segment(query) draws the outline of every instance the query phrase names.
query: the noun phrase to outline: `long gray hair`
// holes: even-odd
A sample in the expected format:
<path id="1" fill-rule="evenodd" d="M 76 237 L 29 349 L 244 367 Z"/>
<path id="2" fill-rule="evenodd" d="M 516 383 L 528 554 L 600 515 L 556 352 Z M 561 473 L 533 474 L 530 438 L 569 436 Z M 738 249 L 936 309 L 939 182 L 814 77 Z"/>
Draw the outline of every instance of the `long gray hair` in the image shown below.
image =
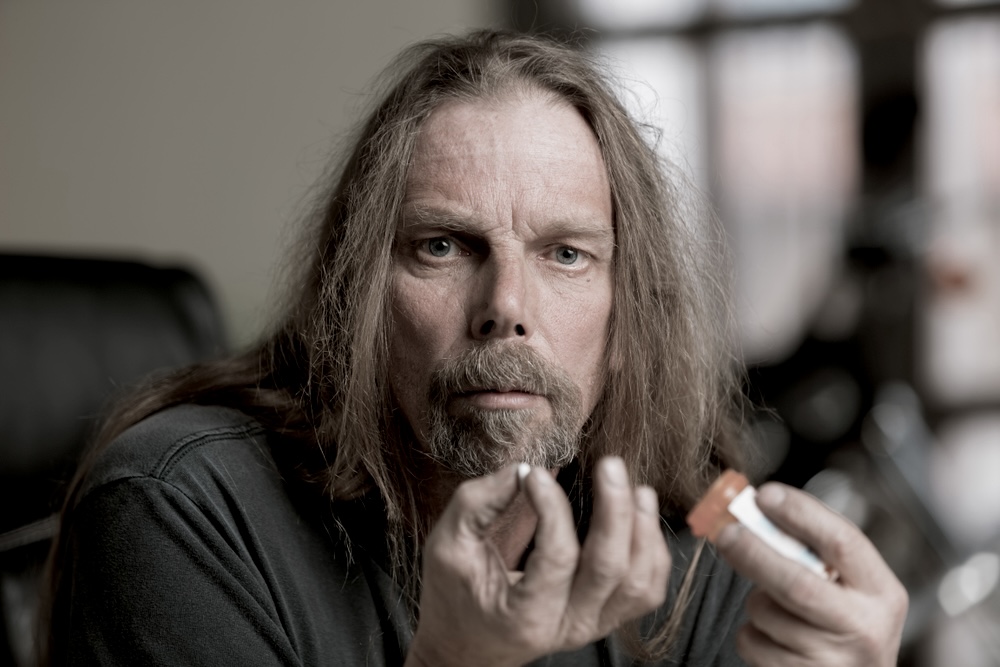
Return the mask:
<path id="1" fill-rule="evenodd" d="M 357 147 L 325 203 L 302 313 L 310 316 L 299 327 L 310 355 L 309 392 L 321 392 L 326 406 L 337 406 L 325 415 L 322 441 L 331 447 L 327 479 L 334 496 L 372 482 L 385 494 L 391 512 L 404 511 L 385 444 L 385 421 L 392 407 L 387 385 L 390 286 L 394 238 L 416 136 L 427 117 L 445 101 L 498 98 L 534 87 L 566 101 L 580 112 L 597 136 L 610 181 L 615 225 L 615 290 L 603 395 L 586 429 L 582 453 L 584 469 L 604 455 L 616 454 L 625 458 L 633 480 L 653 485 L 672 509 L 688 508 L 724 463 L 734 463 L 739 450 L 739 413 L 733 407 L 738 390 L 718 236 L 691 191 L 665 175 L 664 166 L 590 58 L 578 50 L 541 38 L 484 31 L 465 37 L 424 42 L 402 53 L 393 69 L 396 79 L 361 131 Z"/>
<path id="2" fill-rule="evenodd" d="M 413 596 L 418 587 L 417 553 L 427 530 L 407 474 L 411 445 L 400 431 L 388 385 L 387 373 L 393 245 L 415 141 L 423 123 L 444 101 L 494 99 L 534 89 L 566 101 L 584 117 L 597 137 L 610 181 L 615 227 L 615 295 L 607 345 L 603 394 L 585 429 L 581 444 L 581 470 L 588 471 L 601 455 L 621 455 L 634 482 L 653 485 L 668 511 L 688 509 L 723 466 L 739 465 L 738 367 L 732 355 L 725 285 L 717 262 L 719 239 L 690 191 L 668 173 L 595 64 L 580 50 L 543 38 L 490 31 L 420 43 L 401 54 L 392 68 L 381 99 L 360 129 L 351 154 L 328 176 L 293 264 L 303 267 L 289 283 L 290 306 L 262 344 L 239 356 L 191 368 L 152 384 L 119 405 L 97 440 L 104 444 L 143 417 L 178 402 L 229 404 L 251 414 L 302 456 L 289 456 L 300 475 L 335 503 L 377 490 L 386 505 L 388 545 L 395 576 Z M 685 603 L 683 590 L 671 622 L 645 653 L 663 652 Z"/>

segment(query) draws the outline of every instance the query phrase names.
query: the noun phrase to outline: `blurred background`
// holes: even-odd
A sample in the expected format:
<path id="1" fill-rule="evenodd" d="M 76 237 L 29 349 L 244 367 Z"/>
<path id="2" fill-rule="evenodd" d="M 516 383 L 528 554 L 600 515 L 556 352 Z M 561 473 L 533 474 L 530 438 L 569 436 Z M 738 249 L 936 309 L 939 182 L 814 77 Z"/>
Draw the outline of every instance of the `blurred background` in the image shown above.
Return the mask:
<path id="1" fill-rule="evenodd" d="M 604 58 L 620 82 L 622 99 L 649 128 L 650 138 L 713 202 L 733 249 L 739 337 L 748 366 L 747 392 L 769 410 L 754 418 L 756 477 L 782 480 L 815 493 L 864 528 L 911 592 L 911 610 L 904 639 L 903 665 L 1000 665 L 1000 597 L 995 591 L 1000 574 L 1000 88 L 1000 2 L 957 0 L 458 0 L 266 3 L 229 0 L 206 3 L 0 1 L 0 253 L 130 260 L 188 271 L 201 282 L 218 316 L 210 347 L 231 349 L 250 342 L 262 330 L 275 299 L 281 256 L 310 200 L 311 188 L 365 106 L 370 82 L 401 47 L 428 36 L 485 26 L 569 33 Z M 21 355 L 16 344 L 0 346 L 0 421 L 10 418 L 21 378 L 9 370 Z M 26 617 L 8 613 L 5 631 L 23 663 Z M 0 531 L 10 528 L 13 501 L 0 494 Z M 22 593 L 6 585 L 2 602 L 10 608 Z M 24 548 L 20 537 L 8 543 L 11 553 Z"/>

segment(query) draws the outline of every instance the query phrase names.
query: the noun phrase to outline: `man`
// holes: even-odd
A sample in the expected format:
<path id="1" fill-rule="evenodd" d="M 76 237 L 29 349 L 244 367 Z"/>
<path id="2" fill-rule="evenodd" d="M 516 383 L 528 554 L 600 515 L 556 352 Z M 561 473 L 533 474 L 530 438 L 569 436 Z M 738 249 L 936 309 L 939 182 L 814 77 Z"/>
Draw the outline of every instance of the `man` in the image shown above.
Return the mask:
<path id="1" fill-rule="evenodd" d="M 906 603 L 903 589 L 859 530 L 798 491 L 775 485 L 762 488 L 759 502 L 778 524 L 808 543 L 842 575 L 838 583 L 824 581 L 734 528 L 719 538 L 718 551 L 733 569 L 691 537 L 679 519 L 722 468 L 740 464 L 736 389 L 717 274 L 704 256 L 704 239 L 681 196 L 660 176 L 654 153 L 583 55 L 545 40 L 486 32 L 417 46 L 400 59 L 404 70 L 376 108 L 318 213 L 291 307 L 268 338 L 254 351 L 165 378 L 126 402 L 109 422 L 67 503 L 55 567 L 51 649 L 54 663 L 221 664 L 622 665 L 641 659 L 696 665 L 757 664 L 894 665 Z M 521 487 L 514 469 L 523 461 L 532 466 Z"/>

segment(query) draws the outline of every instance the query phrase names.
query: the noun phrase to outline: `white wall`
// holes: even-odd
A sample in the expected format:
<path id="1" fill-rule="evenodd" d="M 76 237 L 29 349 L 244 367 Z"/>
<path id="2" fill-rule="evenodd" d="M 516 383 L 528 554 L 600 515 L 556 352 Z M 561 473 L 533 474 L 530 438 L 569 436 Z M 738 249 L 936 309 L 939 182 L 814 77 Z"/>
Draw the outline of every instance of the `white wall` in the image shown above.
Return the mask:
<path id="1" fill-rule="evenodd" d="M 0 3 L 0 249 L 139 256 L 154 262 L 184 262 L 203 273 L 220 300 L 235 344 L 253 339 L 265 320 L 273 272 L 307 194 L 337 141 L 356 121 L 369 82 L 402 46 L 431 35 L 500 24 L 499 3 L 482 0 L 394 0 L 279 2 L 236 0 L 189 2 L 13 0 Z"/>

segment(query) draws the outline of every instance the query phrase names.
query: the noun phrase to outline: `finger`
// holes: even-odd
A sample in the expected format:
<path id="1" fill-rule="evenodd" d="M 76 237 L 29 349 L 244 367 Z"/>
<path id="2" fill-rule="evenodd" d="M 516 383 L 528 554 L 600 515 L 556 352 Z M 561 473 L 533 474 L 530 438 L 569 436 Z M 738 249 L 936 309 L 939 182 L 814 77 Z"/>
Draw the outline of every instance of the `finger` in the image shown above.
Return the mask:
<path id="1" fill-rule="evenodd" d="M 790 613 L 760 589 L 756 589 L 747 597 L 746 610 L 748 622 L 778 645 L 786 648 L 793 653 L 805 654 L 814 646 L 819 638 L 830 635 L 827 632 L 808 623 Z"/>
<path id="2" fill-rule="evenodd" d="M 535 545 L 525 565 L 523 577 L 512 590 L 512 604 L 524 603 L 531 604 L 543 599 L 549 607 L 565 609 L 579 557 L 580 549 L 571 507 L 565 494 L 548 471 L 542 468 L 533 468 L 524 481 L 525 492 L 538 518 L 535 536 Z"/>
<path id="3" fill-rule="evenodd" d="M 602 630 L 617 627 L 623 623 L 660 607 L 665 601 L 670 570 L 671 558 L 660 524 L 659 505 L 655 491 L 648 486 L 635 488 L 633 495 L 635 507 L 629 570 L 602 610 L 601 621 Z"/>
<path id="4" fill-rule="evenodd" d="M 780 554 L 739 524 L 728 525 L 719 535 L 716 544 L 719 552 L 740 575 L 754 582 L 787 610 L 814 625 L 834 630 L 848 628 L 850 619 L 843 616 L 841 609 L 850 608 L 850 601 L 846 599 L 849 591 Z"/>
<path id="5" fill-rule="evenodd" d="M 756 498 L 759 507 L 771 520 L 783 530 L 811 546 L 823 560 L 839 572 L 842 583 L 846 586 L 873 592 L 881 591 L 885 585 L 896 579 L 877 550 L 860 529 L 809 494 L 777 483 L 770 483 L 762 486 Z"/>
<path id="6" fill-rule="evenodd" d="M 806 663 L 799 659 L 786 648 L 777 644 L 768 636 L 761 632 L 751 624 L 747 623 L 738 631 L 735 644 L 737 652 L 749 667 L 780 667 L 784 665 L 802 665 Z"/>
<path id="7" fill-rule="evenodd" d="M 594 477 L 594 507 L 590 525 L 580 558 L 580 566 L 575 578 L 570 596 L 570 613 L 585 626 L 592 626 L 600 620 L 602 610 L 629 570 L 631 559 L 632 533 L 634 522 L 634 498 L 624 463 L 619 457 L 608 457 L 598 462 Z"/>
<path id="8" fill-rule="evenodd" d="M 517 494 L 516 464 L 490 475 L 463 482 L 456 490 L 438 522 L 439 528 L 444 531 L 448 537 L 481 540 L 485 538 L 491 525 L 510 503 Z"/>

